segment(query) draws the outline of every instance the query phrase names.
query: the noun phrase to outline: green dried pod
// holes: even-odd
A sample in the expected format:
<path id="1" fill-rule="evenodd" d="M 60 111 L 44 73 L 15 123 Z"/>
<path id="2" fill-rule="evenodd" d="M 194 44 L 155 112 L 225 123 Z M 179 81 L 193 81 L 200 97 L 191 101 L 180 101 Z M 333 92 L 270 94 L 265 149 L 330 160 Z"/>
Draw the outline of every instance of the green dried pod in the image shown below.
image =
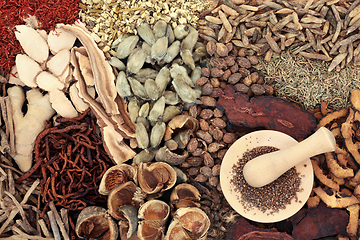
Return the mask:
<path id="1" fill-rule="evenodd" d="M 148 148 L 149 144 L 149 136 L 147 131 L 146 128 L 143 123 L 137 121 L 136 126 L 135 134 L 138 145 L 140 148 L 144 149 Z"/>
<path id="2" fill-rule="evenodd" d="M 147 79 L 145 82 L 144 86 L 148 96 L 149 96 L 149 98 L 153 100 L 157 100 L 161 95 L 161 93 L 155 81 L 156 80 L 151 79 Z"/>
<path id="3" fill-rule="evenodd" d="M 139 108 L 137 99 L 135 97 L 133 98 L 132 98 L 128 104 L 128 110 L 130 118 L 133 123 L 135 123 L 136 120 L 139 114 L 139 109 L 141 108 Z"/>
<path id="4" fill-rule="evenodd" d="M 182 100 L 183 101 L 187 103 L 195 103 L 197 98 L 199 98 L 201 94 L 201 90 L 199 91 L 193 89 L 181 79 L 177 78 L 178 79 L 173 79 L 172 84 L 174 87 L 177 93 Z"/>
<path id="5" fill-rule="evenodd" d="M 186 68 L 177 64 L 172 64 L 170 71 L 171 77 L 174 79 L 179 79 L 183 81 L 188 85 L 191 87 L 193 87 L 195 86 L 191 78 L 188 76 Z"/>
<path id="6" fill-rule="evenodd" d="M 131 36 L 126 38 L 118 45 L 116 53 L 116 57 L 120 58 L 118 59 L 123 59 L 127 57 L 136 46 L 139 40 L 139 37 L 137 36 Z"/>
<path id="7" fill-rule="evenodd" d="M 159 38 L 153 46 L 152 44 L 151 53 L 151 64 L 153 64 L 153 66 L 156 62 L 161 60 L 166 54 L 168 46 L 168 39 L 165 35 L 164 37 Z"/>
<path id="8" fill-rule="evenodd" d="M 133 159 L 133 163 L 137 164 L 138 166 L 141 162 L 145 163 L 150 162 L 154 159 L 155 155 L 155 153 L 151 151 L 142 150 L 141 152 L 136 155 Z"/>
<path id="9" fill-rule="evenodd" d="M 124 71 L 120 71 L 117 77 L 116 84 L 116 88 L 119 95 L 119 96 L 123 98 L 128 97 L 132 95 L 131 89 L 128 81 L 126 77 L 126 75 Z"/>
<path id="10" fill-rule="evenodd" d="M 168 39 L 168 43 L 171 44 L 175 41 L 175 36 L 172 28 L 170 24 L 168 24 L 167 27 L 167 33 Z"/>
<path id="11" fill-rule="evenodd" d="M 148 102 L 144 103 L 140 108 L 139 112 L 139 116 L 142 117 L 146 118 L 148 116 L 150 108 L 150 106 Z"/>
<path id="12" fill-rule="evenodd" d="M 164 111 L 165 107 L 165 98 L 162 96 L 153 106 L 149 114 L 148 119 L 150 122 L 154 122 L 158 121 L 159 118 L 163 116 Z"/>
<path id="13" fill-rule="evenodd" d="M 166 63 L 171 63 L 174 58 L 179 54 L 180 50 L 180 41 L 176 40 L 178 41 L 173 42 L 169 48 L 168 47 L 167 52 L 162 61 Z"/>
<path id="14" fill-rule="evenodd" d="M 174 34 L 176 39 L 180 40 L 186 37 L 189 33 L 189 27 L 186 25 L 177 25 L 174 29 Z"/>
<path id="15" fill-rule="evenodd" d="M 172 119 L 176 116 L 180 114 L 182 111 L 182 107 L 180 106 L 169 106 L 165 108 L 163 116 L 163 121 L 166 122 L 170 121 Z"/>
<path id="16" fill-rule="evenodd" d="M 153 32 L 150 27 L 148 23 L 144 22 L 137 27 L 137 32 L 140 37 L 147 43 L 150 45 L 156 44 L 155 43 L 155 37 Z"/>
<path id="17" fill-rule="evenodd" d="M 182 42 L 181 45 L 181 49 L 183 50 L 187 50 L 185 49 L 192 51 L 198 39 L 198 32 L 194 27 L 190 26 L 189 27 L 189 33 Z"/>
<path id="18" fill-rule="evenodd" d="M 145 83 L 146 79 L 151 78 L 151 79 L 155 79 L 157 76 L 159 72 L 157 70 L 149 68 L 142 68 L 135 76 L 134 74 L 134 78 L 138 80 L 139 82 L 144 83 Z"/>
<path id="19" fill-rule="evenodd" d="M 148 97 L 145 89 L 143 85 L 136 79 L 132 77 L 129 77 L 127 78 L 130 84 L 132 90 L 134 94 L 135 95 L 143 99 L 147 99 Z"/>
<path id="20" fill-rule="evenodd" d="M 195 68 L 195 63 L 190 50 L 186 49 L 187 50 L 182 50 L 180 51 L 180 55 L 182 58 L 185 64 L 192 70 L 196 69 Z"/>
<path id="21" fill-rule="evenodd" d="M 168 67 L 166 66 L 165 66 L 161 68 L 161 69 L 158 73 L 155 79 L 155 81 L 159 89 L 160 95 L 162 95 L 167 87 L 171 80 L 170 71 Z"/>
<path id="22" fill-rule="evenodd" d="M 143 66 L 144 65 L 147 54 L 145 50 L 141 48 L 135 48 L 131 53 L 128 59 L 126 68 L 128 73 L 138 73 L 139 71 Z"/>
<path id="23" fill-rule="evenodd" d="M 150 124 L 148 120 L 147 119 L 147 118 L 140 116 L 138 116 L 136 120 L 136 123 L 142 123 L 145 127 L 148 132 L 150 131 Z"/>
<path id="24" fill-rule="evenodd" d="M 165 98 L 165 103 L 169 105 L 175 105 L 179 103 L 180 101 L 180 100 L 175 92 L 171 91 L 165 91 L 163 95 Z"/>
<path id="25" fill-rule="evenodd" d="M 201 68 L 202 67 L 198 66 L 192 71 L 191 75 L 191 79 L 194 84 L 195 84 L 196 81 L 200 78 L 201 78 Z"/>
<path id="26" fill-rule="evenodd" d="M 163 20 L 159 20 L 154 24 L 153 29 L 153 33 L 155 37 L 155 40 L 159 40 L 157 39 L 164 37 L 166 35 L 167 31 L 167 23 Z"/>
<path id="27" fill-rule="evenodd" d="M 152 128 L 150 136 L 150 146 L 153 148 L 155 148 L 159 146 L 164 136 L 166 128 L 166 124 L 163 122 L 157 122 L 153 128 Z"/>
<path id="28" fill-rule="evenodd" d="M 120 71 L 124 71 L 126 68 L 125 64 L 119 59 L 116 57 L 110 57 L 112 58 L 108 59 L 109 64 L 114 67 L 118 69 Z"/>

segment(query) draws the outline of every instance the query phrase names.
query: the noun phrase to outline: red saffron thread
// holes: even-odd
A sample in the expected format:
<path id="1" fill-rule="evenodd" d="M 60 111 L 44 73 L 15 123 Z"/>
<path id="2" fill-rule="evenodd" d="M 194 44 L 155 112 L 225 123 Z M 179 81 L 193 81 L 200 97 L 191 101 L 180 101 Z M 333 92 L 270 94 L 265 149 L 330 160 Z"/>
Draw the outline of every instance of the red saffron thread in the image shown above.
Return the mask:
<path id="1" fill-rule="evenodd" d="M 2 69 L 6 75 L 11 71 L 11 67 L 15 64 L 15 56 L 23 51 L 21 46 L 15 37 L 14 31 L 16 25 L 26 24 L 23 19 L 30 15 L 31 16 L 35 15 L 41 29 L 43 29 L 48 32 L 54 29 L 57 23 L 72 24 L 79 18 L 79 4 L 80 0 L 0 0 L 0 70 Z"/>

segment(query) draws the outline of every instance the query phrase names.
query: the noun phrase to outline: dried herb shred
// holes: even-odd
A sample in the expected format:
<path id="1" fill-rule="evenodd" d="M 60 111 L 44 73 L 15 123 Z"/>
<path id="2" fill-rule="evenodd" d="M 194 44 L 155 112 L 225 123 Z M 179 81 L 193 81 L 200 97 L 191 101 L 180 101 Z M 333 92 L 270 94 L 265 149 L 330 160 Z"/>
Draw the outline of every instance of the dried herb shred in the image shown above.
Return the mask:
<path id="1" fill-rule="evenodd" d="M 241 193 L 241 197 L 240 202 L 246 210 L 250 210 L 255 207 L 259 209 L 263 212 L 269 210 L 273 213 L 286 208 L 286 205 L 290 204 L 292 200 L 298 201 L 297 194 L 300 190 L 301 179 L 300 179 L 299 175 L 294 167 L 286 172 L 273 182 L 265 186 L 259 188 L 251 187 L 246 181 L 243 175 L 243 168 L 247 162 L 256 157 L 261 155 L 279 150 L 277 148 L 269 146 L 262 146 L 251 149 L 245 152 L 242 157 L 232 168 L 232 172 L 233 176 L 230 182 L 235 186 L 234 190 Z"/>

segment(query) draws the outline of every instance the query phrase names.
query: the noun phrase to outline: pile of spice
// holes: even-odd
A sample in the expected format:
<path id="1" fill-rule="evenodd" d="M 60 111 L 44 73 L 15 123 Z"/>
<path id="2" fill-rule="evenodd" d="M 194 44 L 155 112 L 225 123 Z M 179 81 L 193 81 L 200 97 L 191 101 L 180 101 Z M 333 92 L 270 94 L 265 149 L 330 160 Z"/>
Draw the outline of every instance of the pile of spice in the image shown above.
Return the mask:
<path id="1" fill-rule="evenodd" d="M 280 150 L 270 146 L 260 146 L 252 149 L 244 153 L 241 159 L 237 163 L 233 165 L 232 178 L 230 182 L 235 186 L 234 190 L 241 193 L 241 199 L 240 201 L 244 208 L 249 210 L 255 207 L 264 212 L 268 210 L 272 212 L 277 212 L 282 209 L 286 209 L 286 205 L 290 204 L 293 199 L 297 200 L 296 193 L 300 191 L 300 186 L 301 180 L 294 167 L 286 172 L 273 182 L 260 188 L 251 187 L 246 181 L 243 175 L 243 169 L 246 163 L 254 158 L 264 154 Z"/>
<path id="2" fill-rule="evenodd" d="M 15 37 L 14 30 L 16 25 L 26 24 L 25 23 L 38 25 L 40 29 L 48 31 L 54 29 L 56 23 L 72 24 L 76 20 L 78 19 L 79 11 L 79 0 L 62 0 L 58 1 L 52 0 L 33 0 L 29 1 L 11 0 L 0 0 L 0 67 L 4 72 L 5 74 L 9 73 L 15 62 L 15 56 L 22 52 L 21 46 Z"/>
<path id="3" fill-rule="evenodd" d="M 167 23 L 172 24 L 173 29 L 179 24 L 184 24 L 189 23 L 195 27 L 199 19 L 197 15 L 205 10 L 209 5 L 208 0 L 182 0 L 178 1 L 170 0 L 161 0 L 155 1 L 143 0 L 137 1 L 107 0 L 103 1 L 95 0 L 82 0 L 79 6 L 81 7 L 80 17 L 83 22 L 86 23 L 87 28 L 92 32 L 92 36 L 97 43 L 99 47 L 105 47 L 102 51 L 106 51 L 110 50 L 111 43 L 120 36 L 125 33 L 137 33 L 136 29 L 141 23 L 145 22 L 152 25 L 159 20 L 163 20 Z"/>

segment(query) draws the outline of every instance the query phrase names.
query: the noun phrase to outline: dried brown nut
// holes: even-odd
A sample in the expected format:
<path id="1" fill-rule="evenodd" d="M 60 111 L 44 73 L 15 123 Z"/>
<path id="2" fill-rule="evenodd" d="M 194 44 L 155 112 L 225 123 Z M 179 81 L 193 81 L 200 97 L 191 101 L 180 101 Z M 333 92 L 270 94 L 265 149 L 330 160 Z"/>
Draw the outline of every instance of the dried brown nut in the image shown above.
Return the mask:
<path id="1" fill-rule="evenodd" d="M 260 75 L 256 83 L 262 85 L 264 85 L 264 78 L 261 76 Z"/>
<path id="2" fill-rule="evenodd" d="M 211 93 L 210 97 L 214 98 L 218 98 L 219 96 L 219 92 L 220 88 L 214 88 L 212 93 Z"/>
<path id="3" fill-rule="evenodd" d="M 188 168 L 188 170 L 187 170 L 190 176 L 198 175 L 199 173 L 199 169 L 196 167 L 190 167 L 192 168 Z"/>
<path id="4" fill-rule="evenodd" d="M 224 71 L 218 68 L 215 68 L 215 67 L 211 69 L 211 76 L 213 77 L 217 77 L 215 78 L 220 77 L 224 74 Z"/>
<path id="5" fill-rule="evenodd" d="M 211 124 L 215 127 L 217 127 L 221 129 L 221 128 L 225 128 L 226 126 L 226 122 L 224 121 L 220 118 L 214 118 L 210 120 Z"/>
<path id="6" fill-rule="evenodd" d="M 232 66 L 235 64 L 236 57 L 232 56 L 228 56 L 224 58 L 225 62 L 226 62 L 227 66 L 231 67 Z"/>
<path id="7" fill-rule="evenodd" d="M 216 152 L 221 148 L 225 146 L 224 144 L 221 144 L 217 142 L 216 142 L 209 144 L 208 149 L 208 150 L 210 153 L 214 153 Z"/>
<path id="8" fill-rule="evenodd" d="M 247 52 L 247 49 L 245 48 L 240 48 L 238 52 L 238 56 L 241 57 L 245 57 Z"/>
<path id="9" fill-rule="evenodd" d="M 247 58 L 250 62 L 252 65 L 256 65 L 260 62 L 259 61 L 257 56 L 247 56 Z"/>
<path id="10" fill-rule="evenodd" d="M 202 155 L 203 159 L 204 165 L 208 167 L 213 167 L 214 165 L 214 160 L 210 153 L 208 152 L 204 152 L 203 157 Z"/>
<path id="11" fill-rule="evenodd" d="M 213 90 L 213 86 L 209 83 L 205 83 L 207 84 L 203 85 L 201 91 L 202 91 L 202 95 L 209 95 L 211 94 Z"/>
<path id="12" fill-rule="evenodd" d="M 251 67 L 251 65 L 250 61 L 246 58 L 242 57 L 238 57 L 237 60 L 238 65 L 242 68 L 246 68 L 247 69 Z"/>
<path id="13" fill-rule="evenodd" d="M 203 96 L 199 98 L 201 99 L 199 100 L 201 100 L 203 105 L 210 107 L 215 107 L 216 105 L 216 100 L 213 98 L 209 96 Z"/>
<path id="14" fill-rule="evenodd" d="M 187 151 L 183 151 L 182 154 L 178 154 L 174 152 L 172 152 L 167 146 L 163 146 L 165 147 L 162 147 L 157 151 L 155 156 L 155 160 L 159 162 L 166 162 L 172 165 L 179 165 L 183 163 L 186 159 L 188 156 L 188 155 Z"/>
<path id="15" fill-rule="evenodd" d="M 219 128 L 215 128 L 211 133 L 211 134 L 215 140 L 219 141 L 220 140 L 223 138 L 223 133 Z"/>
<path id="16" fill-rule="evenodd" d="M 243 81 L 244 84 L 249 87 L 252 83 L 251 77 L 249 76 L 248 76 L 244 78 Z"/>
<path id="17" fill-rule="evenodd" d="M 212 169 L 212 175 L 215 176 L 219 176 L 220 172 L 221 166 L 220 164 L 217 164 L 213 166 Z"/>
<path id="18" fill-rule="evenodd" d="M 223 58 L 212 57 L 210 60 L 210 63 L 212 67 L 220 69 L 227 69 L 227 65 L 225 59 Z"/>
<path id="19" fill-rule="evenodd" d="M 235 142 L 236 140 L 236 134 L 234 133 L 225 133 L 223 137 L 223 140 L 224 142 L 229 144 Z"/>
<path id="20" fill-rule="evenodd" d="M 203 161 L 204 160 L 200 157 L 196 156 L 193 156 L 186 159 L 187 164 L 188 162 L 191 166 L 196 167 L 202 165 Z"/>
<path id="21" fill-rule="evenodd" d="M 202 130 L 198 130 L 196 133 L 196 137 L 197 136 L 202 139 L 207 143 L 211 143 L 213 140 L 213 139 L 209 132 L 206 132 Z"/>
<path id="22" fill-rule="evenodd" d="M 200 113 L 200 117 L 206 120 L 211 118 L 213 115 L 213 110 L 209 109 L 203 109 Z"/>
<path id="23" fill-rule="evenodd" d="M 200 129 L 204 131 L 208 131 L 209 129 L 209 124 L 206 120 L 202 119 L 199 120 L 200 124 Z"/>
<path id="24" fill-rule="evenodd" d="M 254 72 L 250 74 L 250 77 L 252 81 L 252 83 L 257 83 L 257 82 L 259 78 L 259 76 L 258 72 Z"/>
<path id="25" fill-rule="evenodd" d="M 220 82 L 218 78 L 211 78 L 210 81 L 211 85 L 215 88 L 219 87 L 220 86 Z"/>
<path id="26" fill-rule="evenodd" d="M 201 183 L 206 182 L 208 179 L 209 178 L 202 174 L 199 174 L 194 180 Z"/>
<path id="27" fill-rule="evenodd" d="M 187 144 L 187 151 L 191 153 L 195 151 L 198 146 L 198 142 L 196 138 L 192 138 L 188 141 L 190 142 Z"/>
<path id="28" fill-rule="evenodd" d="M 192 117 L 196 118 L 198 114 L 198 109 L 196 105 L 195 105 L 191 107 L 190 107 L 189 111 L 189 115 Z"/>
<path id="29" fill-rule="evenodd" d="M 201 196 L 198 189 L 192 185 L 187 183 L 183 183 L 178 185 L 173 189 L 173 190 L 170 196 L 170 202 L 175 205 L 176 208 L 185 207 L 200 207 L 199 201 L 200 201 Z"/>
<path id="30" fill-rule="evenodd" d="M 254 94 L 259 96 L 265 94 L 265 88 L 262 86 L 264 85 L 254 84 L 250 87 L 251 90 Z"/>
<path id="31" fill-rule="evenodd" d="M 224 115 L 222 111 L 217 108 L 215 108 L 214 111 L 214 117 L 222 117 Z"/>
<path id="32" fill-rule="evenodd" d="M 224 71 L 224 73 L 221 78 L 226 81 L 231 75 L 232 74 L 230 70 L 231 69 L 228 69 Z"/>
<path id="33" fill-rule="evenodd" d="M 216 43 L 216 53 L 221 57 L 226 57 L 228 55 L 229 51 L 225 44 L 221 43 Z"/>
<path id="34" fill-rule="evenodd" d="M 197 85 L 202 86 L 208 82 L 208 78 L 206 77 L 202 77 L 198 79 L 195 83 Z"/>
<path id="35" fill-rule="evenodd" d="M 201 72 L 202 76 L 209 77 L 210 75 L 210 70 L 208 68 L 204 67 L 202 69 L 201 67 Z"/>
<path id="36" fill-rule="evenodd" d="M 274 90 L 273 87 L 272 87 L 268 85 L 264 84 L 263 86 L 265 89 L 265 95 L 273 95 L 274 94 Z"/>
<path id="37" fill-rule="evenodd" d="M 171 151 L 173 151 L 177 149 L 178 147 L 178 145 L 175 140 L 171 139 L 167 141 L 163 144 Z"/>
<path id="38" fill-rule="evenodd" d="M 234 65 L 230 67 L 231 72 L 234 73 L 238 72 L 239 68 L 237 63 L 234 64 Z"/>
<path id="39" fill-rule="evenodd" d="M 228 82 L 229 84 L 233 84 L 233 85 L 240 81 L 241 77 L 242 77 L 240 73 L 235 73 L 233 74 L 229 77 Z"/>
<path id="40" fill-rule="evenodd" d="M 206 46 L 207 53 L 211 56 L 215 54 L 216 50 L 216 43 L 212 41 L 209 41 Z"/>
<path id="41" fill-rule="evenodd" d="M 236 90 L 237 91 L 245 94 L 249 91 L 249 87 L 242 83 L 241 83 L 234 85 L 234 86 Z"/>
<path id="42" fill-rule="evenodd" d="M 238 71 L 242 76 L 242 77 L 246 77 L 250 75 L 250 71 L 248 69 L 240 67 Z"/>
<path id="43" fill-rule="evenodd" d="M 222 160 L 225 155 L 227 151 L 227 149 L 221 149 L 223 150 L 219 150 L 217 156 L 218 158 Z"/>
<path id="44" fill-rule="evenodd" d="M 203 150 L 202 148 L 199 148 L 195 149 L 195 151 L 191 154 L 195 157 L 198 157 L 202 155 L 204 151 Z"/>
<path id="45" fill-rule="evenodd" d="M 230 52 L 233 50 L 233 43 L 230 42 L 225 45 L 227 48 L 229 53 Z"/>
<path id="46" fill-rule="evenodd" d="M 200 173 L 209 178 L 210 177 L 212 177 L 212 173 L 211 168 L 207 166 L 204 166 L 200 168 Z"/>

